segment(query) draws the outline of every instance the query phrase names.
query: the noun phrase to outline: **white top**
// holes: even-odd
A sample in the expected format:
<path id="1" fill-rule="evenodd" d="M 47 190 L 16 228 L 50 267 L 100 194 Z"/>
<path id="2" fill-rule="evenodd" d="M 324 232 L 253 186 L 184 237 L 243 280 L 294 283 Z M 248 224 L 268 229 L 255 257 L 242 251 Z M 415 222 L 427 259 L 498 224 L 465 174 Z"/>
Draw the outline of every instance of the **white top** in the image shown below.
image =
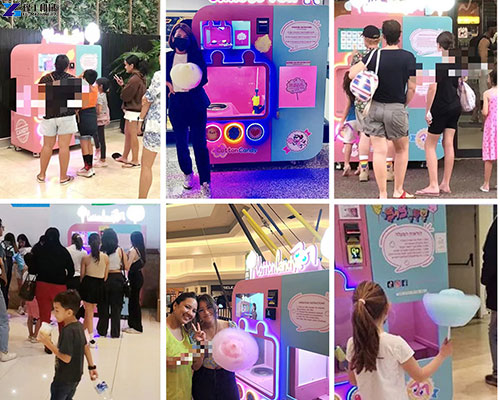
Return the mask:
<path id="1" fill-rule="evenodd" d="M 87 255 L 86 251 L 82 249 L 81 250 L 77 250 L 76 246 L 73 244 L 69 246 L 68 245 L 67 249 L 69 252 L 73 261 L 75 271 L 74 276 L 80 276 L 81 266 L 81 264 L 83 257 Z"/>
<path id="2" fill-rule="evenodd" d="M 109 265 L 108 269 L 110 272 L 113 271 L 119 271 L 121 268 L 121 258 L 119 254 L 119 249 L 121 248 L 117 248 L 115 252 L 109 255 L 108 254 L 109 260 Z"/>
<path id="3" fill-rule="evenodd" d="M 358 387 L 363 400 L 379 400 L 383 399 L 398 400 L 408 400 L 408 397 L 405 382 L 405 373 L 401 365 L 407 361 L 414 355 L 414 351 L 402 337 L 384 332 L 380 334 L 380 341 L 378 357 L 376 363 L 376 371 L 368 372 L 363 370 L 359 375 L 355 374 Z M 353 339 L 349 338 L 347 345 L 346 358 L 350 363 L 354 355 L 354 348 Z"/>
<path id="4" fill-rule="evenodd" d="M 174 56 L 172 68 L 178 64 L 187 64 L 188 62 L 188 54 L 180 54 L 176 53 Z M 175 92 L 187 92 L 190 90 L 183 89 L 175 85 L 175 84 L 172 80 L 173 87 Z"/>

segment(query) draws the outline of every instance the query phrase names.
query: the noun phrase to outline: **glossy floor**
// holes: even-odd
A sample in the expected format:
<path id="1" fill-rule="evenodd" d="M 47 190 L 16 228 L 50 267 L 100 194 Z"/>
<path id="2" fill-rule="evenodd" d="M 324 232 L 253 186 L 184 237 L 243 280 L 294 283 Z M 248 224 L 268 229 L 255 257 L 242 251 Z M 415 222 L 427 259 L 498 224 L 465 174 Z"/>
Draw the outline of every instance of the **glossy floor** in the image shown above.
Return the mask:
<path id="1" fill-rule="evenodd" d="M 454 349 L 453 358 L 453 364 L 454 400 L 497 400 L 497 388 L 489 385 L 484 382 L 485 375 L 490 374 L 492 367 L 488 335 L 488 330 L 489 316 L 481 320 L 476 319 L 472 321 L 466 327 L 453 329 L 451 335 Z"/>
<path id="2" fill-rule="evenodd" d="M 140 335 L 122 334 L 121 339 L 97 338 L 97 348 L 92 350 L 94 361 L 98 368 L 99 380 L 104 380 L 110 386 L 111 398 L 115 400 L 140 399 L 160 399 L 160 324 L 154 320 L 152 316 L 145 313 L 143 317 L 144 333 Z M 26 340 L 27 336 L 26 316 L 21 316 L 11 311 L 9 343 L 9 350 L 18 353 L 18 359 L 0 364 L 0 399 L 27 399 L 48 400 L 50 396 L 50 386 L 54 372 L 54 356 L 45 354 L 41 344 L 32 344 Z M 84 374 L 76 392 L 74 400 L 85 400 L 98 398 L 97 394 L 87 372 L 87 363 L 84 367 Z M 54 329 L 54 343 L 57 339 L 57 329 Z M 122 321 L 122 327 L 127 327 L 126 321 Z"/>
<path id="3" fill-rule="evenodd" d="M 26 151 L 17 152 L 12 148 L 0 148 L 0 169 L 2 173 L 2 188 L 0 192 L 0 198 L 7 199 L 21 198 L 26 199 L 50 198 L 63 199 L 77 198 L 98 199 L 116 199 L 121 198 L 136 199 L 138 195 L 140 169 L 130 169 L 122 168 L 122 164 L 114 161 L 110 156 L 115 152 L 123 152 L 124 136 L 117 127 L 106 129 L 106 139 L 108 167 L 104 168 L 95 168 L 96 175 L 91 178 L 77 177 L 75 172 L 83 166 L 81 151 L 79 146 L 72 147 L 68 174 L 75 176 L 75 181 L 62 187 L 59 183 L 59 164 L 57 150 L 52 157 L 47 172 L 47 178 L 46 183 L 41 184 L 36 181 L 36 176 L 39 171 L 39 158 L 34 158 L 32 154 Z M 148 197 L 158 199 L 160 195 L 160 157 L 157 156 L 153 168 L 153 183 Z M 140 154 L 142 154 L 142 138 L 139 138 L 140 148 Z"/>

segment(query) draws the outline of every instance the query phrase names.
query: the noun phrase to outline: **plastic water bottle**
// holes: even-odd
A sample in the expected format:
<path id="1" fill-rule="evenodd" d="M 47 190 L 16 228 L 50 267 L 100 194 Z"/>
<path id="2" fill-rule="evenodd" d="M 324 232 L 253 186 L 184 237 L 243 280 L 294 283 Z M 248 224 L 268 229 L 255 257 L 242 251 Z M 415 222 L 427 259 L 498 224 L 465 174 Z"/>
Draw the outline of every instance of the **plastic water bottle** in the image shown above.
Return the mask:
<path id="1" fill-rule="evenodd" d="M 95 389 L 98 394 L 100 399 L 105 400 L 112 400 L 111 397 L 107 383 L 104 381 L 100 381 L 102 382 L 98 382 L 95 386 Z"/>

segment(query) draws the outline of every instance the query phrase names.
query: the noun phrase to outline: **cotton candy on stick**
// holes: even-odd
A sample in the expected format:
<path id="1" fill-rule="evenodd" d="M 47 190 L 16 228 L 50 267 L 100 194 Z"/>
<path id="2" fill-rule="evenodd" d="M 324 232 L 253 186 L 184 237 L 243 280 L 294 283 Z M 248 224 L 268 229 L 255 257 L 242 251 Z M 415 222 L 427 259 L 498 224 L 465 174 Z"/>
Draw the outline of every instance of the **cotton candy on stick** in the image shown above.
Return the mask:
<path id="1" fill-rule="evenodd" d="M 429 316 L 437 325 L 441 326 L 448 327 L 448 340 L 450 336 L 451 327 L 458 327 L 466 325 L 474 316 L 480 306 L 480 297 L 473 295 L 465 295 L 463 291 L 451 288 L 440 291 L 438 294 L 428 293 L 424 295 L 423 302 L 425 309 Z"/>
<path id="2" fill-rule="evenodd" d="M 170 75 L 173 83 L 180 88 L 184 90 L 189 90 L 193 89 L 197 87 L 201 81 L 202 77 L 202 72 L 198 65 L 191 63 L 182 63 L 174 66 L 171 70 Z"/>
<path id="3" fill-rule="evenodd" d="M 258 346 L 256 340 L 248 333 L 239 329 L 224 329 L 215 335 L 212 344 L 213 357 L 216 363 L 226 370 L 234 372 L 246 369 L 254 365 L 258 358 Z"/>

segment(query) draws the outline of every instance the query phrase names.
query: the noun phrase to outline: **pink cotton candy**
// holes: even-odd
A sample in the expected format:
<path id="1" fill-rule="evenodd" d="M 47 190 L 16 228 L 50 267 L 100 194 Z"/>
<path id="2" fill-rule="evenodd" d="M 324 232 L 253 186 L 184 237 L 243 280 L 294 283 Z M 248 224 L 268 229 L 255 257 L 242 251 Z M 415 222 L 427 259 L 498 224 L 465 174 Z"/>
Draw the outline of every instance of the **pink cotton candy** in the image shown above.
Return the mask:
<path id="1" fill-rule="evenodd" d="M 226 370 L 234 372 L 245 369 L 252 366 L 256 363 L 258 356 L 258 346 L 256 340 L 248 333 L 239 329 L 225 329 L 216 334 L 212 342 L 213 357 L 216 363 Z"/>

